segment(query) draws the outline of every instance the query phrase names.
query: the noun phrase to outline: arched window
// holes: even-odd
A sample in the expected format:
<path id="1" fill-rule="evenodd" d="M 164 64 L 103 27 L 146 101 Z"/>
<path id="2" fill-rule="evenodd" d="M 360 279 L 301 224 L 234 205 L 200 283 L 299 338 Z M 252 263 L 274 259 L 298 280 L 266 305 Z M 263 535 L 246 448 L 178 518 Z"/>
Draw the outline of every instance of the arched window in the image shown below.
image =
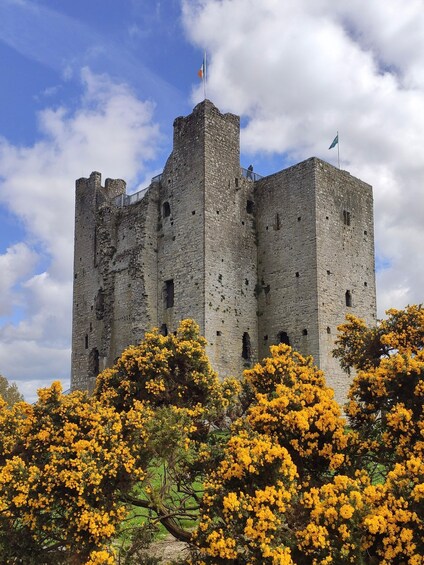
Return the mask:
<path id="1" fill-rule="evenodd" d="M 170 205 L 168 201 L 167 201 L 163 203 L 163 217 L 169 217 L 171 213 Z"/>
<path id="2" fill-rule="evenodd" d="M 347 290 L 345 294 L 345 302 L 347 307 L 352 307 L 352 298 L 351 291 L 349 290 Z"/>
<path id="3" fill-rule="evenodd" d="M 246 332 L 244 332 L 242 340 L 242 358 L 248 361 L 250 361 L 252 356 L 251 346 L 251 342 L 249 334 Z"/>
<path id="4" fill-rule="evenodd" d="M 290 346 L 290 340 L 288 334 L 284 331 L 280 331 L 278 334 L 278 339 L 279 343 L 282 343 L 287 345 Z"/>

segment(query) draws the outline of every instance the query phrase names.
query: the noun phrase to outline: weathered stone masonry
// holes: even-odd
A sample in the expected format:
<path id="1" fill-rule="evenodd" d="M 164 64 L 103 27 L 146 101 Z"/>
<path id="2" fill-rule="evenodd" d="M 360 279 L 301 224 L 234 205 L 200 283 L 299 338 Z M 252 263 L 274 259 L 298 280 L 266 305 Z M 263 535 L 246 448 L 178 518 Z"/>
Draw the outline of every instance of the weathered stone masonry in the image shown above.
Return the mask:
<path id="1" fill-rule="evenodd" d="M 208 342 L 208 353 L 215 369 L 222 375 L 240 375 L 243 369 L 267 355 L 270 344 L 286 342 L 305 354 L 311 354 L 324 371 L 339 400 L 344 400 L 349 381 L 331 355 L 337 328 L 349 311 L 374 324 L 376 316 L 372 190 L 369 185 L 314 157 L 271 176 L 248 178 L 248 172 L 240 168 L 239 139 L 239 117 L 222 113 L 207 99 L 194 109 L 192 115 L 175 119 L 173 150 L 160 176 L 142 193 L 127 197 L 125 181 L 106 179 L 104 188 L 98 172 L 76 182 L 76 196 L 72 365 L 72 388 L 92 388 L 97 372 L 112 364 L 126 346 L 141 341 L 145 331 L 155 326 L 166 332 L 174 331 L 180 320 L 190 317 L 197 321 Z"/>

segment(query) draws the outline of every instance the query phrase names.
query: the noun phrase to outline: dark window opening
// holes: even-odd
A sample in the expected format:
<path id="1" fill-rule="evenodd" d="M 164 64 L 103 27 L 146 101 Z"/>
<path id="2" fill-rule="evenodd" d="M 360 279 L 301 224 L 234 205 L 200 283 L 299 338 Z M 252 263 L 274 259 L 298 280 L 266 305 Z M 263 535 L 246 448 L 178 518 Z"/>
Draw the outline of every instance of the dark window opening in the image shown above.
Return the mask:
<path id="1" fill-rule="evenodd" d="M 327 270 L 327 275 L 331 275 L 331 274 L 330 270 Z"/>
<path id="2" fill-rule="evenodd" d="M 298 279 L 299 276 L 299 272 L 296 272 L 295 275 Z"/>
<path id="3" fill-rule="evenodd" d="M 330 327 L 327 327 L 327 334 L 330 334 L 331 332 L 331 331 Z"/>
<path id="4" fill-rule="evenodd" d="M 278 231 L 281 228 L 280 217 L 278 213 L 276 213 L 275 229 Z"/>
<path id="5" fill-rule="evenodd" d="M 237 188 L 239 185 L 239 180 L 236 176 L 235 181 L 235 187 Z"/>
<path id="6" fill-rule="evenodd" d="M 192 211 L 192 215 L 195 215 L 196 212 L 194 211 L 196 210 Z"/>
<path id="7" fill-rule="evenodd" d="M 168 334 L 168 329 L 166 324 L 165 323 L 161 325 L 160 330 L 160 334 L 164 336 L 167 336 Z"/>
<path id="8" fill-rule="evenodd" d="M 301 221 L 301 217 L 298 217 L 297 220 L 299 223 Z"/>
<path id="9" fill-rule="evenodd" d="M 172 278 L 171 280 L 169 280 L 165 281 L 165 300 L 166 308 L 170 308 L 174 306 L 174 282 Z"/>
<path id="10" fill-rule="evenodd" d="M 87 333 L 85 336 L 85 349 L 88 349 L 89 344 L 89 340 L 88 335 Z"/>
<path id="11" fill-rule="evenodd" d="M 219 329 L 217 332 L 216 330 L 216 335 L 219 336 L 223 335 L 222 334 L 222 333 Z"/>
<path id="12" fill-rule="evenodd" d="M 345 294 L 345 302 L 347 307 L 352 307 L 352 296 L 350 290 L 347 290 Z"/>
<path id="13" fill-rule="evenodd" d="M 265 340 L 263 341 L 267 341 L 268 339 L 268 335 L 265 335 L 263 339 Z"/>
<path id="14" fill-rule="evenodd" d="M 168 203 L 167 201 L 163 203 L 163 217 L 169 217 L 171 213 L 171 210 L 169 202 Z"/>
<path id="15" fill-rule="evenodd" d="M 343 221 L 345 225 L 350 226 L 351 216 L 349 211 L 345 210 L 343 210 Z"/>
<path id="16" fill-rule="evenodd" d="M 364 285 L 364 287 L 367 287 L 367 283 L 365 280 Z"/>
<path id="17" fill-rule="evenodd" d="M 254 205 L 253 201 L 249 200 L 247 200 L 246 207 L 246 212 L 250 214 L 252 214 L 254 210 Z"/>
<path id="18" fill-rule="evenodd" d="M 91 321 L 90 323 L 90 327 L 89 325 L 90 329 L 90 332 L 92 332 L 93 328 Z"/>
<path id="19" fill-rule="evenodd" d="M 76 280 L 77 279 L 77 275 L 75 272 L 74 279 Z"/>
<path id="20" fill-rule="evenodd" d="M 367 230 L 364 230 L 364 235 L 367 235 Z"/>
<path id="21" fill-rule="evenodd" d="M 89 359 L 89 371 L 92 377 L 93 376 L 97 376 L 99 373 L 99 353 L 97 348 L 93 348 L 90 352 Z"/>
<path id="22" fill-rule="evenodd" d="M 242 340 L 242 358 L 246 360 L 250 361 L 251 357 L 252 357 L 251 342 L 249 334 L 246 332 L 244 332 Z"/>
<path id="23" fill-rule="evenodd" d="M 96 319 L 99 320 L 103 319 L 104 313 L 104 293 L 103 289 L 99 289 L 95 301 L 95 305 Z"/>
<path id="24" fill-rule="evenodd" d="M 303 329 L 302 331 L 302 335 L 305 336 L 309 335 L 308 334 L 308 333 L 307 329 Z"/>
<path id="25" fill-rule="evenodd" d="M 278 334 L 278 339 L 279 343 L 281 343 L 290 346 L 290 340 L 288 334 L 284 331 L 280 331 Z"/>

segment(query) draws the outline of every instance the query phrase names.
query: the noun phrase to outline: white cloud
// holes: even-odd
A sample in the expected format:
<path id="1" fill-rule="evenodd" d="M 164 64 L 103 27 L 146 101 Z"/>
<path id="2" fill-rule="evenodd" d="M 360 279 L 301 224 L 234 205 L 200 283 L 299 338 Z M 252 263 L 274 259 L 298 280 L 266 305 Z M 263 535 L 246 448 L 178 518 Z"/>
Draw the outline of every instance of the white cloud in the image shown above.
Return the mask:
<path id="1" fill-rule="evenodd" d="M 17 243 L 7 249 L 5 254 L 0 255 L 0 316 L 10 315 L 12 313 L 13 303 L 18 301 L 18 296 L 14 289 L 17 284 L 29 274 L 34 267 L 36 262 L 37 256 L 25 243 Z M 10 300 L 13 295 L 14 301 Z"/>
<path id="2" fill-rule="evenodd" d="M 27 236 L 26 241 L 17 243 L 0 256 L 1 284 L 0 313 L 9 313 L 17 303 L 25 313 L 23 321 L 10 322 L 0 328 L 0 370 L 7 378 L 25 386 L 28 394 L 33 395 L 35 386 L 49 383 L 54 378 L 69 379 L 70 367 L 70 343 L 75 179 L 88 176 L 93 169 L 102 172 L 104 177 L 123 178 L 130 184 L 135 185 L 149 173 L 149 162 L 155 155 L 160 139 L 158 127 L 153 122 L 153 105 L 140 101 L 125 84 L 115 84 L 107 75 L 96 75 L 84 68 L 82 75 L 84 94 L 79 107 L 72 111 L 67 107 L 47 108 L 39 114 L 40 140 L 31 147 L 14 146 L 5 139 L 0 140 L 0 200 L 24 225 Z M 41 249 L 44 264 L 42 272 L 36 272 L 35 265 Z"/>
<path id="3" fill-rule="evenodd" d="M 422 186 L 424 175 L 422 136 L 424 129 L 424 16 L 422 0 L 412 0 L 406 3 L 400 0 L 355 0 L 339 3 L 328 0 L 261 0 L 184 0 L 183 15 L 186 32 L 192 42 L 209 52 L 208 95 L 221 110 L 242 114 L 248 121 L 242 132 L 242 152 L 279 154 L 290 162 L 316 155 L 336 164 L 338 154 L 327 149 L 336 132 L 340 131 L 341 166 L 374 186 L 376 242 L 377 253 L 388 261 L 388 267 L 378 275 L 378 302 L 380 316 L 389 307 L 403 307 L 408 303 L 423 302 L 424 270 L 422 243 L 424 236 L 424 200 Z M 193 94 L 193 100 L 199 101 L 204 93 L 199 86 Z"/>

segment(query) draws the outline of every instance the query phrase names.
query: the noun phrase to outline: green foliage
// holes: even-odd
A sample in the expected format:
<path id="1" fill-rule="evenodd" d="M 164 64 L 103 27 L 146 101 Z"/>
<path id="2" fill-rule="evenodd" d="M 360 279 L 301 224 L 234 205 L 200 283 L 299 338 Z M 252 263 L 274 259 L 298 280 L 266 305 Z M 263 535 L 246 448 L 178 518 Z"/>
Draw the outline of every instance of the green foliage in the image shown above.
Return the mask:
<path id="1" fill-rule="evenodd" d="M 18 402 L 22 402 L 24 399 L 17 386 L 16 383 L 9 383 L 5 376 L 0 375 L 0 395 L 10 408 L 11 407 Z"/>

